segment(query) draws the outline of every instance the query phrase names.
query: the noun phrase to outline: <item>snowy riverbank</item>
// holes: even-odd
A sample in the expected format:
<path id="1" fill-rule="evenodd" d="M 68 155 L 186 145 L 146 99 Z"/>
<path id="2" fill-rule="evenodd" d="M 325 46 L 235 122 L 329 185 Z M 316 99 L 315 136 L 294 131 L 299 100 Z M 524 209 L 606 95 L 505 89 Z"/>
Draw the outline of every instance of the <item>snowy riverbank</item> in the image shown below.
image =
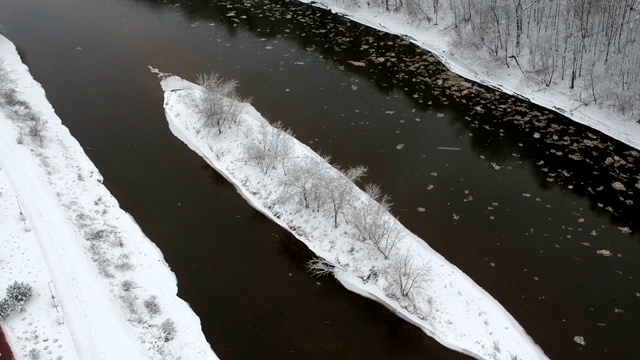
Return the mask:
<path id="1" fill-rule="evenodd" d="M 338 219 L 338 227 L 334 227 L 334 215 L 327 203 L 312 205 L 312 192 L 305 193 L 303 201 L 291 200 L 291 194 L 283 191 L 283 179 L 295 172 L 296 164 L 307 164 L 309 170 L 334 181 L 342 181 L 339 172 L 307 146 L 286 135 L 292 145 L 290 157 L 271 166 L 260 168 L 248 157 L 247 144 L 263 144 L 261 138 L 282 135 L 278 130 L 274 130 L 252 106 L 243 104 L 239 123 L 227 128 L 220 134 L 202 130 L 202 122 L 194 110 L 194 102 L 203 96 L 203 88 L 177 77 L 160 74 L 162 86 L 165 92 L 165 112 L 172 132 L 234 185 L 238 191 L 252 206 L 289 231 L 318 255 L 335 266 L 335 275 L 344 286 L 353 291 L 382 303 L 446 346 L 480 359 L 546 359 L 544 353 L 531 339 L 512 316 L 494 299 L 467 276 L 404 227 L 388 213 L 384 213 L 384 222 L 399 230 L 400 241 L 384 256 L 367 241 L 353 240 L 354 227 L 342 212 Z M 404 258 L 413 264 L 413 275 L 424 264 L 428 270 L 428 279 L 412 290 L 409 296 L 404 296 L 392 269 L 397 259 Z M 356 205 L 371 205 L 369 196 L 351 184 L 354 196 L 349 201 Z"/>
<path id="2" fill-rule="evenodd" d="M 330 10 L 352 20 L 384 32 L 398 35 L 431 52 L 451 71 L 469 79 L 509 94 L 513 94 L 566 116 L 571 119 L 601 132 L 635 148 L 640 150 L 640 124 L 636 122 L 639 116 L 626 115 L 592 104 L 586 105 L 578 98 L 582 95 L 562 85 L 547 87 L 528 80 L 517 66 L 508 67 L 499 65 L 479 50 L 454 45 L 455 30 L 447 25 L 449 16 L 444 9 L 440 13 L 440 25 L 435 26 L 424 23 L 417 23 L 409 18 L 405 13 L 384 11 L 381 7 L 373 8 L 366 6 L 366 1 L 357 1 L 353 3 L 335 0 L 299 0 L 299 1 Z M 351 59 L 360 63 L 365 59 Z"/>
<path id="3" fill-rule="evenodd" d="M 156 359 L 175 358 L 199 360 L 216 358 L 201 330 L 199 319 L 186 303 L 177 296 L 177 282 L 159 250 L 144 234 L 132 218 L 120 208 L 117 201 L 103 185 L 101 175 L 63 124 L 48 101 L 43 89 L 31 76 L 12 43 L 0 34 L 0 249 L 0 298 L 4 297 L 4 289 L 15 280 L 25 282 L 33 286 L 33 297 L 25 304 L 26 312 L 15 312 L 0 323 L 18 360 L 36 354 L 48 359 Z"/>

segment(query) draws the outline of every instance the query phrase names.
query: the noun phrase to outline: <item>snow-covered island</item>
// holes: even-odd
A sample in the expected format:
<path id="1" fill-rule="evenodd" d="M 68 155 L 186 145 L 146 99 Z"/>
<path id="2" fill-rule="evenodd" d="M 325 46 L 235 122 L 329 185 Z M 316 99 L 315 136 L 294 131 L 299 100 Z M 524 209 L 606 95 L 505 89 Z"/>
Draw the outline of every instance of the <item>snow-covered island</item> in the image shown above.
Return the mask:
<path id="1" fill-rule="evenodd" d="M 125 212 L 103 184 L 101 175 L 58 117 L 46 97 L 44 90 L 31 76 L 12 43 L 0 34 L 0 300 L 0 324 L 17 359 L 194 359 L 218 359 L 202 333 L 199 319 L 187 304 L 177 296 L 177 281 L 157 247 L 144 234 L 132 218 Z"/>
<path id="2" fill-rule="evenodd" d="M 237 190 L 252 206 L 289 231 L 319 256 L 308 265 L 315 274 L 332 274 L 348 289 L 381 303 L 446 346 L 479 359 L 547 359 L 545 355 L 513 317 L 489 294 L 476 284 L 465 274 L 404 227 L 389 211 L 389 201 L 374 184 L 364 186 L 366 193 L 353 183 L 366 174 L 366 167 L 344 169 L 329 163 L 330 157 L 319 155 L 296 139 L 279 123 L 271 124 L 251 105 L 241 102 L 234 90 L 235 84 L 214 75 L 201 76 L 197 84 L 150 67 L 151 71 L 159 75 L 165 95 L 164 109 L 171 131 L 235 186 Z"/>
<path id="3" fill-rule="evenodd" d="M 640 150 L 640 12 L 640 7 L 635 0 L 620 1 L 616 0 L 579 2 L 526 0 L 490 1 L 456 0 L 447 1 L 433 0 L 381 1 L 359 0 L 298 0 L 327 10 L 384 32 L 395 34 L 431 52 L 451 71 L 471 80 L 522 98 L 557 112 Z M 357 59 L 351 60 L 364 66 L 381 59 Z"/>

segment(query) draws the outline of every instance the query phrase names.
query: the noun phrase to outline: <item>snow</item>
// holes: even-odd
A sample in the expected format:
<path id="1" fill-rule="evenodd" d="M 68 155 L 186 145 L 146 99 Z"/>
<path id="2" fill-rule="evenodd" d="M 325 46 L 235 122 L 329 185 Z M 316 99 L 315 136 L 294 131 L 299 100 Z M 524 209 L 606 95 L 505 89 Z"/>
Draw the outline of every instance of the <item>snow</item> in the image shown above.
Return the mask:
<path id="1" fill-rule="evenodd" d="M 34 289 L 33 297 L 25 304 L 26 312 L 15 312 L 1 324 L 17 359 L 26 359 L 30 351 L 38 352 L 47 359 L 212 359 L 217 358 L 204 337 L 198 317 L 183 300 L 177 297 L 177 282 L 159 250 L 143 233 L 131 216 L 121 209 L 116 200 L 102 184 L 101 175 L 55 113 L 42 88 L 31 76 L 27 67 L 22 63 L 14 45 L 0 34 L 0 66 L 7 70 L 17 97 L 29 107 L 10 105 L 0 100 L 0 228 L 0 298 L 4 296 L 5 287 L 16 280 L 29 283 Z M 44 124 L 41 143 L 26 132 L 27 117 L 38 113 Z M 176 323 L 177 332 L 174 341 L 165 342 L 159 325 L 169 317 Z M 158 316 L 147 313 L 142 302 L 155 295 L 162 311 Z M 125 292 L 121 284 L 125 280 L 134 282 L 136 287 Z M 122 299 L 128 299 L 129 309 Z"/>
<path id="2" fill-rule="evenodd" d="M 454 29 L 440 25 L 417 24 L 403 13 L 395 13 L 368 7 L 366 1 L 347 2 L 340 0 L 298 0 L 304 3 L 326 9 L 364 25 L 392 34 L 400 36 L 429 51 L 435 56 L 451 71 L 469 79 L 496 89 L 508 94 L 512 94 L 559 113 L 577 122 L 597 130 L 634 148 L 640 149 L 640 124 L 636 123 L 637 117 L 633 118 L 607 108 L 591 105 L 585 106 L 569 88 L 559 86 L 549 87 L 535 85 L 527 80 L 516 66 L 509 68 L 496 66 L 494 62 L 470 48 L 455 46 Z M 446 17 L 446 11 L 441 10 L 441 18 Z M 446 23 L 445 19 L 440 19 L 441 24 Z"/>
<path id="3" fill-rule="evenodd" d="M 283 169 L 271 169 L 265 174 L 247 160 L 244 151 L 245 144 L 257 139 L 266 121 L 252 105 L 244 104 L 238 125 L 231 126 L 218 135 L 202 130 L 200 118 L 193 111 L 193 104 L 202 95 L 202 88 L 176 77 L 150 69 L 159 74 L 165 95 L 164 107 L 169 126 L 173 133 L 235 186 L 240 195 L 256 209 L 293 234 L 317 255 L 335 266 L 335 277 L 348 289 L 385 305 L 401 317 L 421 328 L 424 332 L 446 346 L 479 359 L 547 359 L 545 355 L 510 314 L 494 299 L 460 270 L 427 245 L 425 241 L 413 234 L 389 214 L 384 214 L 399 227 L 403 236 L 394 254 L 406 254 L 417 265 L 427 265 L 430 270 L 429 279 L 425 287 L 408 298 L 398 296 L 397 286 L 387 271 L 390 261 L 385 259 L 370 246 L 352 239 L 353 228 L 341 216 L 338 228 L 333 227 L 333 214 L 325 210 L 313 211 L 283 197 L 282 186 Z M 328 174 L 337 171 L 310 148 L 292 138 L 294 151 L 290 164 L 301 161 L 311 161 Z M 370 198 L 353 184 L 355 191 L 355 204 L 362 204 Z"/>

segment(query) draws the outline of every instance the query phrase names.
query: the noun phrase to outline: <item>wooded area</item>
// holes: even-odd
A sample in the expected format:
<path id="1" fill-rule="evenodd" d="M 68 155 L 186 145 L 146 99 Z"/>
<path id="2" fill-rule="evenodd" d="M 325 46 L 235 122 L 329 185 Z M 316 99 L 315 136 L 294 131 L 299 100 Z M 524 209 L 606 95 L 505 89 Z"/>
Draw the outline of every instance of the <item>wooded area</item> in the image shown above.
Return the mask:
<path id="1" fill-rule="evenodd" d="M 640 32 L 640 0 L 423 0 L 338 0 L 343 4 L 376 7 L 384 11 L 404 13 L 416 24 L 425 23 L 448 29 L 455 33 L 454 49 L 481 50 L 499 66 L 520 68 L 530 86 L 556 86 L 572 90 L 578 100 L 585 104 L 595 103 L 606 106 L 640 121 L 640 44 L 637 39 Z"/>

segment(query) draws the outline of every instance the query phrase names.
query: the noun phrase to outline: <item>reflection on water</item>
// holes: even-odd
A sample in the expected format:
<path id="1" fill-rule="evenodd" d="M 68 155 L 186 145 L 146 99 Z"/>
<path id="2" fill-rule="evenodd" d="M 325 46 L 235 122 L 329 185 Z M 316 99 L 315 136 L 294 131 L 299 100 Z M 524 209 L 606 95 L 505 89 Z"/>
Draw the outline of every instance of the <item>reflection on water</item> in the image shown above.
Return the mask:
<path id="1" fill-rule="evenodd" d="M 233 187 L 168 132 L 162 111 L 162 95 L 156 80 L 146 69 L 146 64 L 190 78 L 213 69 L 240 81 L 242 96 L 253 97 L 255 106 L 267 117 L 292 127 L 297 137 L 315 149 L 332 153 L 334 161 L 347 166 L 361 163 L 370 167 L 369 181 L 379 183 L 394 198 L 393 210 L 403 223 L 458 266 L 506 306 L 551 358 L 636 358 L 640 350 L 631 330 L 638 321 L 638 286 L 640 246 L 637 230 L 638 152 L 549 111 L 454 76 L 426 52 L 397 37 L 382 34 L 295 1 L 160 2 L 152 1 L 59 1 L 55 6 L 33 1 L 9 1 L 0 17 L 7 33 L 29 57 L 33 75 L 43 83 L 54 106 L 105 176 L 106 184 L 160 246 L 179 279 L 180 291 L 201 317 L 208 339 L 222 358 L 370 358 L 450 358 L 454 355 L 425 340 L 421 333 L 381 307 L 344 290 L 332 280 L 310 278 L 303 265 L 310 255 L 303 246 L 244 203 Z M 572 342 L 575 335 L 585 336 L 585 347 Z M 597 251 L 605 249 L 614 255 L 606 257 Z"/>

